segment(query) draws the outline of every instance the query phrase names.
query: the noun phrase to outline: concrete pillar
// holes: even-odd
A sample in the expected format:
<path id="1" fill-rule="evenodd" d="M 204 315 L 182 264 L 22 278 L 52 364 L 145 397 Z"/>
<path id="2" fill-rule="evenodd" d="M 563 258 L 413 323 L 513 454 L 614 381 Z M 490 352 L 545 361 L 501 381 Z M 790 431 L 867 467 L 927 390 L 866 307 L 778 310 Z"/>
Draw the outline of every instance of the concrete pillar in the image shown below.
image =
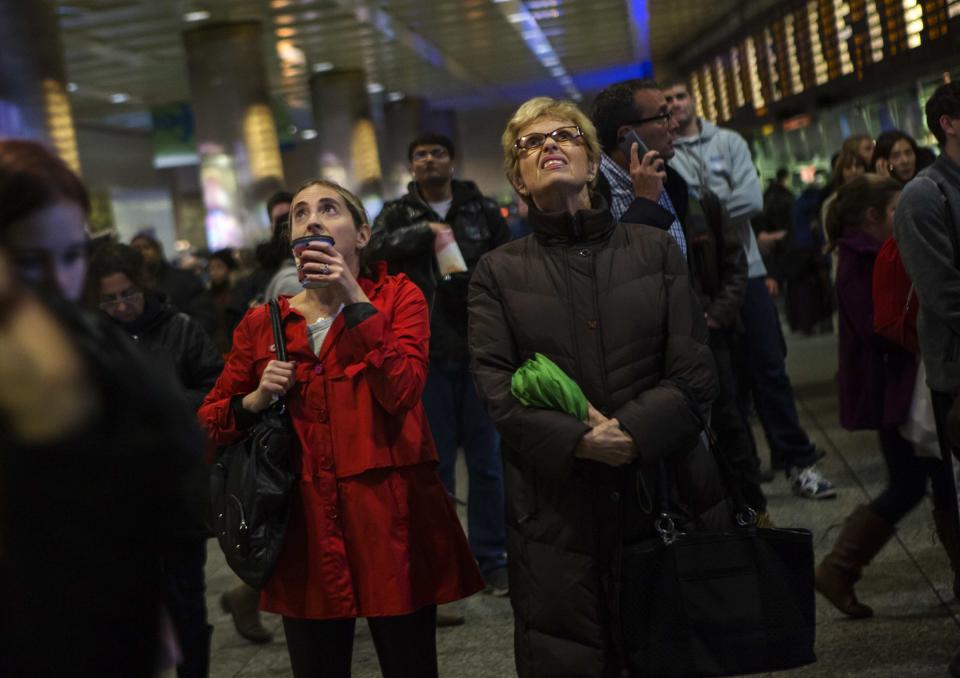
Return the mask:
<path id="1" fill-rule="evenodd" d="M 384 109 L 386 136 L 387 160 L 384 167 L 384 182 L 386 198 L 393 198 L 405 193 L 407 184 L 410 178 L 407 153 L 409 144 L 416 136 L 428 129 L 428 105 L 425 99 L 418 97 L 407 97 L 399 101 L 385 104 Z"/>
<path id="2" fill-rule="evenodd" d="M 344 71 L 314 73 L 309 80 L 314 119 L 320 148 L 319 173 L 321 177 L 338 182 L 362 196 L 379 194 L 381 190 L 381 167 L 375 128 L 370 101 L 366 90 L 364 74 L 360 71 Z"/>
<path id="3" fill-rule="evenodd" d="M 206 210 L 207 245 L 211 249 L 248 246 L 268 236 L 268 228 L 259 206 L 274 191 L 283 186 L 283 168 L 262 51 L 262 32 L 260 22 L 209 23 L 184 33 L 188 75 L 201 168 L 201 179 Z"/>
<path id="4" fill-rule="evenodd" d="M 49 0 L 0 0 L 0 137 L 35 139 L 49 145 L 76 173 L 81 171 L 71 108 L 67 94 L 64 61 L 58 21 L 53 2 Z"/>

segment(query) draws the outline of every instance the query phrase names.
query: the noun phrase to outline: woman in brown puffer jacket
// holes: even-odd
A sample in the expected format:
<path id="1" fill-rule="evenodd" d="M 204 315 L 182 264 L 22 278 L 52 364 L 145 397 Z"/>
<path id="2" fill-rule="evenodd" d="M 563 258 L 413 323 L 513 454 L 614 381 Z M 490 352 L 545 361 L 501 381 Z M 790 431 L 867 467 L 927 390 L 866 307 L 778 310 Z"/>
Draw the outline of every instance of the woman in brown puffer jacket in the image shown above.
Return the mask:
<path id="1" fill-rule="evenodd" d="M 529 205 L 534 234 L 503 246 L 481 258 L 472 280 L 469 297 L 469 340 L 477 386 L 502 436 L 505 462 L 511 603 L 514 608 L 516 665 L 521 678 L 546 678 L 620 676 L 626 667 L 617 628 L 620 548 L 653 535 L 653 516 L 642 510 L 637 472 L 643 474 L 646 488 L 656 488 L 657 462 L 664 459 L 689 514 L 716 525 L 729 513 L 712 459 L 699 442 L 702 412 L 707 411 L 716 386 L 703 312 L 692 294 L 680 249 L 668 233 L 648 226 L 615 223 L 602 199 L 589 191 L 598 169 L 600 153 L 593 124 L 572 104 L 542 97 L 530 100 L 518 109 L 503 135 L 507 176 Z M 581 386 L 591 405 L 587 422 L 557 411 L 524 406 L 511 395 L 511 376 L 535 351 L 547 355 Z M 660 176 L 655 158 L 644 161 L 649 181 Z"/>

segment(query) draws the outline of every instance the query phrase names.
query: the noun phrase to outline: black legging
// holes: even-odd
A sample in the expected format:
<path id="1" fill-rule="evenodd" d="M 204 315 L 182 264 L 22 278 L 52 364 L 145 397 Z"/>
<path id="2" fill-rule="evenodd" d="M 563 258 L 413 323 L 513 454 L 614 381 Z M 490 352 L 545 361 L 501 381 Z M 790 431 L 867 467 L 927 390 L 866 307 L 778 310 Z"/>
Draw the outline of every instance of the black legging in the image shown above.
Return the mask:
<path id="1" fill-rule="evenodd" d="M 383 678 L 438 678 L 436 646 L 436 606 L 428 606 L 408 615 L 385 617 L 368 617 L 367 621 L 375 647 Z M 351 674 L 352 653 L 356 619 L 319 620 L 301 619 L 284 617 L 283 622 L 294 678 L 349 678 Z"/>
<path id="2" fill-rule="evenodd" d="M 948 478 L 943 465 L 939 459 L 920 457 L 916 455 L 913 445 L 900 434 L 898 427 L 893 426 L 879 430 L 880 445 L 888 471 L 888 485 L 881 495 L 871 502 L 872 510 L 891 524 L 895 524 L 922 500 L 926 492 L 927 481 L 929 477 L 932 486 L 934 510 L 942 511 L 951 510 L 952 496 L 948 483 Z"/>

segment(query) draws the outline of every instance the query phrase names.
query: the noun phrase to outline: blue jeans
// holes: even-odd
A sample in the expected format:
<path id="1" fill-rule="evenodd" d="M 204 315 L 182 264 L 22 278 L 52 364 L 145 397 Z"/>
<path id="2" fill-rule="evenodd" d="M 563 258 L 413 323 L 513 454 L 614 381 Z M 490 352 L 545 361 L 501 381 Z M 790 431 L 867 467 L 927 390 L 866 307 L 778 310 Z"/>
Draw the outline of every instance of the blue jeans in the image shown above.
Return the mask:
<path id="1" fill-rule="evenodd" d="M 785 346 L 777 310 L 767 290 L 763 276 L 748 279 L 741 316 L 745 331 L 742 345 L 746 370 L 753 392 L 755 407 L 770 447 L 772 457 L 782 459 L 787 472 L 794 468 L 803 468 L 814 464 L 818 458 L 817 451 L 800 425 L 791 383 L 785 369 Z"/>
<path id="2" fill-rule="evenodd" d="M 468 537 L 470 546 L 482 572 L 486 573 L 506 565 L 505 546 L 506 541 L 503 472 L 499 435 L 480 400 L 466 362 L 454 361 L 431 361 L 423 401 L 438 451 L 440 478 L 451 495 L 456 495 L 455 466 L 458 448 L 463 446 L 468 472 L 469 485 L 468 506 Z"/>

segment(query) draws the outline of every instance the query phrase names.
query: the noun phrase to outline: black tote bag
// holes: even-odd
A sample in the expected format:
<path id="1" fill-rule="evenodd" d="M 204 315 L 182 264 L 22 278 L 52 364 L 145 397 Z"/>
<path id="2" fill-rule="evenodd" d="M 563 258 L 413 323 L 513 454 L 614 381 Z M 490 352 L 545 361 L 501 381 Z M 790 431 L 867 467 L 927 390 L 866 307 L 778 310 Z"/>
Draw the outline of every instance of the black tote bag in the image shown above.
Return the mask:
<path id="1" fill-rule="evenodd" d="M 294 467 L 298 442 L 287 412 L 284 397 L 259 414 L 259 420 L 241 440 L 220 450 L 210 476 L 211 524 L 230 567 L 247 584 L 258 589 L 268 580 L 280 555 L 286 533 L 289 507 L 289 495 L 295 479 Z M 286 354 L 277 301 L 269 302 L 277 359 L 285 362 Z"/>
<path id="2" fill-rule="evenodd" d="M 723 457 L 710 445 L 737 507 L 736 520 L 738 526 L 724 531 L 681 531 L 670 510 L 666 467 L 661 463 L 658 493 L 661 512 L 656 522 L 657 536 L 634 545 L 625 546 L 621 563 L 621 626 L 629 665 L 636 676 L 725 676 L 782 670 L 814 663 L 815 622 L 814 559 L 811 531 L 802 529 L 756 528 L 756 514 L 744 504 Z"/>

